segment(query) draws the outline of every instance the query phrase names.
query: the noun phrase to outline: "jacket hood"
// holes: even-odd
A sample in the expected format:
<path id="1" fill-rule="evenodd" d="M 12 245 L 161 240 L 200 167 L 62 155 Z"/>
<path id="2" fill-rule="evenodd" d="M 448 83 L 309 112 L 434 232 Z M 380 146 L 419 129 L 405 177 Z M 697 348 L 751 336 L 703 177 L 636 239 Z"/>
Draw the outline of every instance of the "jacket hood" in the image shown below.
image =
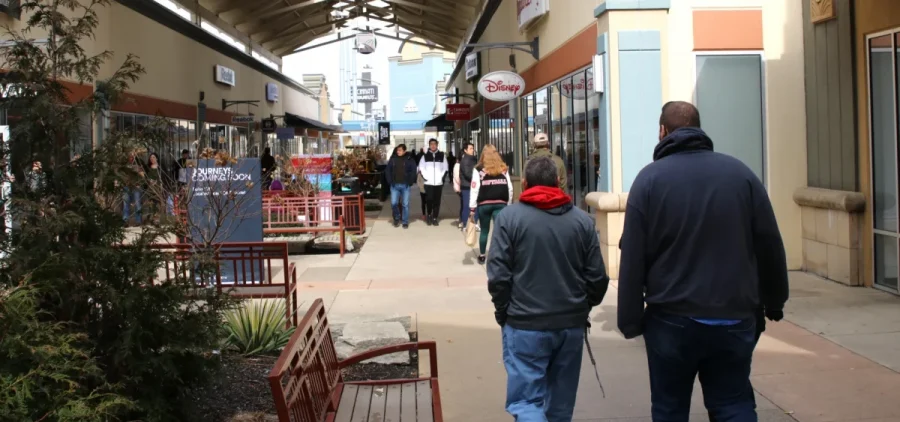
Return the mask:
<path id="1" fill-rule="evenodd" d="M 689 127 L 675 130 L 663 139 L 654 149 L 653 160 L 656 161 L 668 156 L 684 152 L 701 151 L 713 151 L 713 142 L 703 130 L 699 128 Z"/>
<path id="2" fill-rule="evenodd" d="M 573 207 L 571 197 L 561 190 L 556 187 L 537 186 L 535 187 L 530 187 L 521 194 L 519 201 L 525 204 L 532 206 L 550 214 L 559 215 L 569 212 Z"/>

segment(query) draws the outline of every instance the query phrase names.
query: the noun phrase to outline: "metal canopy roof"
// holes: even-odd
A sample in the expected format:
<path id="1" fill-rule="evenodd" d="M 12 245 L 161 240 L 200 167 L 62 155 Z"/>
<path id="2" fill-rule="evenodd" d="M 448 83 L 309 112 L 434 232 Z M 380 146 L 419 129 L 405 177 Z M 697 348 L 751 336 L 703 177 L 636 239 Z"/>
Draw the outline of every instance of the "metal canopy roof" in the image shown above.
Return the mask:
<path id="1" fill-rule="evenodd" d="M 278 56 L 285 56 L 321 37 L 334 33 L 336 29 L 349 29 L 358 28 L 363 32 L 368 30 L 383 35 L 405 37 L 414 36 L 435 44 L 437 48 L 453 51 L 462 43 L 469 26 L 477 17 L 483 0 L 196 0 L 199 6 L 212 12 L 224 23 L 249 36 L 251 40 Z"/>

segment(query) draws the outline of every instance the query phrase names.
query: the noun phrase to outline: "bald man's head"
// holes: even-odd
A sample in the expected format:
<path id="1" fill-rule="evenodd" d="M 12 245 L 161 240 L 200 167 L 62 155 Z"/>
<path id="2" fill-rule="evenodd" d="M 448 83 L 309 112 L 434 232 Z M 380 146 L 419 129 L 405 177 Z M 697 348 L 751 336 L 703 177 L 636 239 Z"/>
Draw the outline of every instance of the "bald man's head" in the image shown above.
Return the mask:
<path id="1" fill-rule="evenodd" d="M 681 101 L 674 101 L 666 103 L 663 107 L 660 119 L 660 141 L 669 134 L 680 128 L 689 127 L 693 127 L 700 128 L 701 125 L 699 112 L 695 106 L 687 102 Z"/>

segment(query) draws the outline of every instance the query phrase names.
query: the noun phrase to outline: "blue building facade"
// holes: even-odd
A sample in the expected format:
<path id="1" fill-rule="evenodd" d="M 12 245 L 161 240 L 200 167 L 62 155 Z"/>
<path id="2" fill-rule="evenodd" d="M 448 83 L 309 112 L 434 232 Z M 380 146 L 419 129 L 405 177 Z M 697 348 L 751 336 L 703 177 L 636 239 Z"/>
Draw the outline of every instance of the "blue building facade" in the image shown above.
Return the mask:
<path id="1" fill-rule="evenodd" d="M 423 47 L 407 44 L 401 56 L 391 57 L 389 63 L 390 97 L 388 115 L 393 131 L 401 131 L 421 130 L 426 122 L 434 117 L 435 108 L 437 101 L 436 85 L 453 71 L 453 58 L 440 51 L 430 51 Z M 417 50 L 426 50 L 421 53 Z"/>

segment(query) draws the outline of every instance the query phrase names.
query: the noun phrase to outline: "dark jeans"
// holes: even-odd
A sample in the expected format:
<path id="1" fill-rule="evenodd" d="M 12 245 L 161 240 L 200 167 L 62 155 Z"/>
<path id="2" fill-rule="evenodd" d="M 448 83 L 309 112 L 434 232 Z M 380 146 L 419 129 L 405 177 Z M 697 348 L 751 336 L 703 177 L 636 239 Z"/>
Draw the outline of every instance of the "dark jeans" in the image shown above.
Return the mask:
<path id="1" fill-rule="evenodd" d="M 437 186 L 425 185 L 425 201 L 426 205 L 425 212 L 426 217 L 430 217 L 436 220 L 439 218 L 443 189 L 442 185 Z"/>
<path id="2" fill-rule="evenodd" d="M 504 209 L 508 204 L 489 204 L 481 205 L 477 208 L 477 213 L 480 214 L 481 228 L 479 240 L 480 254 L 484 255 L 486 251 L 488 241 L 490 234 L 491 224 L 498 213 Z"/>
<path id="3" fill-rule="evenodd" d="M 652 416 L 654 422 L 687 422 L 689 418 L 691 397 L 695 378 L 699 375 L 706 408 L 714 419 L 721 422 L 757 422 L 756 407 L 749 378 L 752 354 L 756 344 L 756 321 L 752 318 L 731 326 L 705 325 L 688 318 L 670 315 L 649 309 L 645 319 L 644 335 L 650 372 Z"/>
<path id="4" fill-rule="evenodd" d="M 422 190 L 421 192 L 420 190 L 421 208 L 423 217 L 427 217 L 426 210 L 427 205 L 426 194 L 424 190 Z"/>

